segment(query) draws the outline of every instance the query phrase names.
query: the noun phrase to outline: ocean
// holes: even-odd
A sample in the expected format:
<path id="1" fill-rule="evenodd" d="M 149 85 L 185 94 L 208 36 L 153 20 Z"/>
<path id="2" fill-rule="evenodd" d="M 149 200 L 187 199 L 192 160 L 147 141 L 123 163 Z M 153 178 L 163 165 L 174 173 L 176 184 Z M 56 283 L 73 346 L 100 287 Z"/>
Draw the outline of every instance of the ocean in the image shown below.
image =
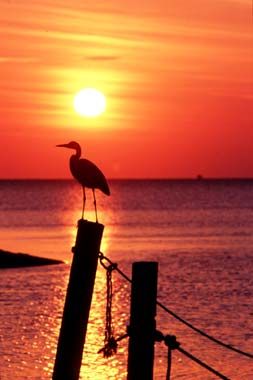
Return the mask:
<path id="1" fill-rule="evenodd" d="M 108 197 L 97 191 L 98 219 L 105 226 L 101 249 L 105 255 L 118 264 L 119 268 L 130 277 L 132 263 L 138 261 L 155 261 L 159 262 L 158 297 L 159 301 L 179 316 L 218 339 L 246 352 L 253 353 L 253 275 L 253 180 L 113 180 L 109 182 L 112 195 Z M 75 242 L 77 221 L 81 218 L 82 200 L 81 186 L 71 180 L 1 180 L 0 185 L 0 225 L 1 249 L 63 260 L 65 264 L 37 267 L 0 270 L 0 380 L 50 379 L 52 375 L 59 331 L 72 257 L 71 249 Z M 127 339 L 120 341 L 116 355 L 107 359 L 96 352 L 103 346 L 105 317 L 106 285 L 106 272 L 99 264 L 96 280 L 80 378 L 88 380 L 126 380 L 127 366 Z M 199 335 L 158 307 L 157 312 L 157 329 L 163 333 L 175 335 L 183 348 L 232 380 L 253 380 L 253 363 L 252 359 L 224 348 Z M 113 272 L 113 324 L 116 337 L 124 334 L 129 323 L 130 285 L 117 272 Z M 210 380 L 218 378 L 176 350 L 172 354 L 172 380 Z M 156 343 L 154 369 L 154 380 L 166 379 L 167 349 L 163 343 Z M 85 218 L 95 221 L 91 191 L 87 190 L 87 207 Z"/>

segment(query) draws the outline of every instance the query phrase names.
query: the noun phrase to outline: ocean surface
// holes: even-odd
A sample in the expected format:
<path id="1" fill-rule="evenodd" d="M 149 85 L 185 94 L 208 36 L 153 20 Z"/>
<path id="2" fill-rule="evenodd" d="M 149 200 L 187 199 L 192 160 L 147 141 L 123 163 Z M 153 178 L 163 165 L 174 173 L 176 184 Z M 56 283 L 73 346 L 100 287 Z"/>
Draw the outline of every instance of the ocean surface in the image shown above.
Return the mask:
<path id="1" fill-rule="evenodd" d="M 118 264 L 120 269 L 131 277 L 131 264 L 136 261 L 159 261 L 158 300 L 184 319 L 218 339 L 247 352 L 253 352 L 253 180 L 114 180 L 109 182 L 111 190 L 110 198 L 97 191 L 98 218 L 105 226 L 101 249 L 105 255 Z M 0 249 L 65 260 L 65 264 L 50 266 L 0 270 L 0 380 L 51 379 L 59 331 L 72 257 L 71 248 L 75 242 L 77 220 L 81 218 L 82 194 L 80 186 L 73 181 L 0 181 Z M 88 380 L 126 380 L 127 364 L 127 339 L 120 342 L 116 356 L 106 359 L 97 352 L 103 345 L 106 291 L 106 271 L 99 264 L 80 378 Z M 194 332 L 161 309 L 157 308 L 157 329 L 166 334 L 175 335 L 183 348 L 233 380 L 253 380 L 253 360 L 223 348 Z M 113 322 L 116 337 L 125 333 L 129 320 L 129 308 L 130 286 L 117 272 L 113 273 Z M 172 380 L 210 380 L 218 378 L 177 351 L 172 352 Z M 156 343 L 155 356 L 155 380 L 166 380 L 167 350 L 163 343 Z M 91 192 L 88 191 L 86 218 L 95 221 Z"/>

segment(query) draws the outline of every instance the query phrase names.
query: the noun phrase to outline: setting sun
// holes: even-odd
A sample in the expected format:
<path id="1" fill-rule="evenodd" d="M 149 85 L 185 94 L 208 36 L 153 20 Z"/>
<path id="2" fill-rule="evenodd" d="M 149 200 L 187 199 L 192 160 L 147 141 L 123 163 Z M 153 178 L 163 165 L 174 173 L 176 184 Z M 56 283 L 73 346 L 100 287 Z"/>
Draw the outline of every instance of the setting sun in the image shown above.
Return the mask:
<path id="1" fill-rule="evenodd" d="M 75 110 L 79 115 L 89 117 L 94 117 L 99 115 L 105 111 L 106 105 L 106 101 L 105 97 L 103 93 L 93 88 L 87 88 L 80 91 L 75 95 L 74 100 L 74 106 Z"/>

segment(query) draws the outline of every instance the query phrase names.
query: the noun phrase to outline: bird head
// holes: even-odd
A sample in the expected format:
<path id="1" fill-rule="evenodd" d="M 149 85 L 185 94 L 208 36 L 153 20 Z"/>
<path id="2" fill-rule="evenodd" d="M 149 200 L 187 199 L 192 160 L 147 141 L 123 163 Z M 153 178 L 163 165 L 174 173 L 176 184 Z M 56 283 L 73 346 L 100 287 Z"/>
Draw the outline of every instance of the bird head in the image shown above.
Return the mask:
<path id="1" fill-rule="evenodd" d="M 80 145 L 76 142 L 74 141 L 72 141 L 66 144 L 60 144 L 55 146 L 58 147 L 63 147 L 71 149 L 78 150 L 80 149 Z"/>
<path id="2" fill-rule="evenodd" d="M 67 144 L 60 144 L 55 146 L 58 147 L 63 147 L 75 150 L 76 151 L 76 155 L 74 156 L 77 156 L 79 159 L 81 155 L 81 148 L 80 146 L 77 142 L 73 141 L 72 141 Z"/>

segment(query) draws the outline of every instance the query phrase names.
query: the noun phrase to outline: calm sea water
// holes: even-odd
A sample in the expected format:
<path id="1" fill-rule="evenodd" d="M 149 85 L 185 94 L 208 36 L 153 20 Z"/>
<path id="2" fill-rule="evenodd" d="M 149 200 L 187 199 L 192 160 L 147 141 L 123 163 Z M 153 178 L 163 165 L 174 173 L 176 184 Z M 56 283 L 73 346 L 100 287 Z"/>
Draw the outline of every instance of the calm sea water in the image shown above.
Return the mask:
<path id="1" fill-rule="evenodd" d="M 115 262 L 131 277 L 131 262 L 142 260 L 154 260 L 159 262 L 159 274 L 158 295 L 162 303 L 187 320 L 217 338 L 246 351 L 253 352 L 253 309 L 252 305 L 253 285 L 253 181 L 137 181 L 110 181 L 112 196 L 107 197 L 98 192 L 99 221 L 105 225 L 102 251 Z M 0 270 L 0 380 L 25 379 L 50 379 L 53 367 L 72 255 L 71 250 L 75 240 L 76 224 L 81 215 L 82 196 L 80 186 L 72 181 L 0 181 L 0 248 L 16 252 L 21 252 L 65 260 L 66 264 L 44 267 Z M 99 266 L 98 270 L 80 378 L 89 380 L 126 379 L 127 359 L 127 340 L 120 342 L 117 355 L 107 360 L 96 353 L 103 345 L 106 288 L 104 269 Z M 157 309 L 157 328 L 165 334 L 175 334 L 185 349 L 234 380 L 253 380 L 253 361 L 219 347 L 193 332 L 163 311 Z M 125 332 L 129 317 L 129 285 L 116 272 L 113 276 L 114 291 L 113 316 L 116 337 Z M 172 369 L 172 380 L 209 380 L 217 378 L 177 352 L 173 352 Z M 155 379 L 165 379 L 167 353 L 164 344 L 156 344 Z M 94 220 L 92 198 L 88 197 L 86 218 Z"/>

